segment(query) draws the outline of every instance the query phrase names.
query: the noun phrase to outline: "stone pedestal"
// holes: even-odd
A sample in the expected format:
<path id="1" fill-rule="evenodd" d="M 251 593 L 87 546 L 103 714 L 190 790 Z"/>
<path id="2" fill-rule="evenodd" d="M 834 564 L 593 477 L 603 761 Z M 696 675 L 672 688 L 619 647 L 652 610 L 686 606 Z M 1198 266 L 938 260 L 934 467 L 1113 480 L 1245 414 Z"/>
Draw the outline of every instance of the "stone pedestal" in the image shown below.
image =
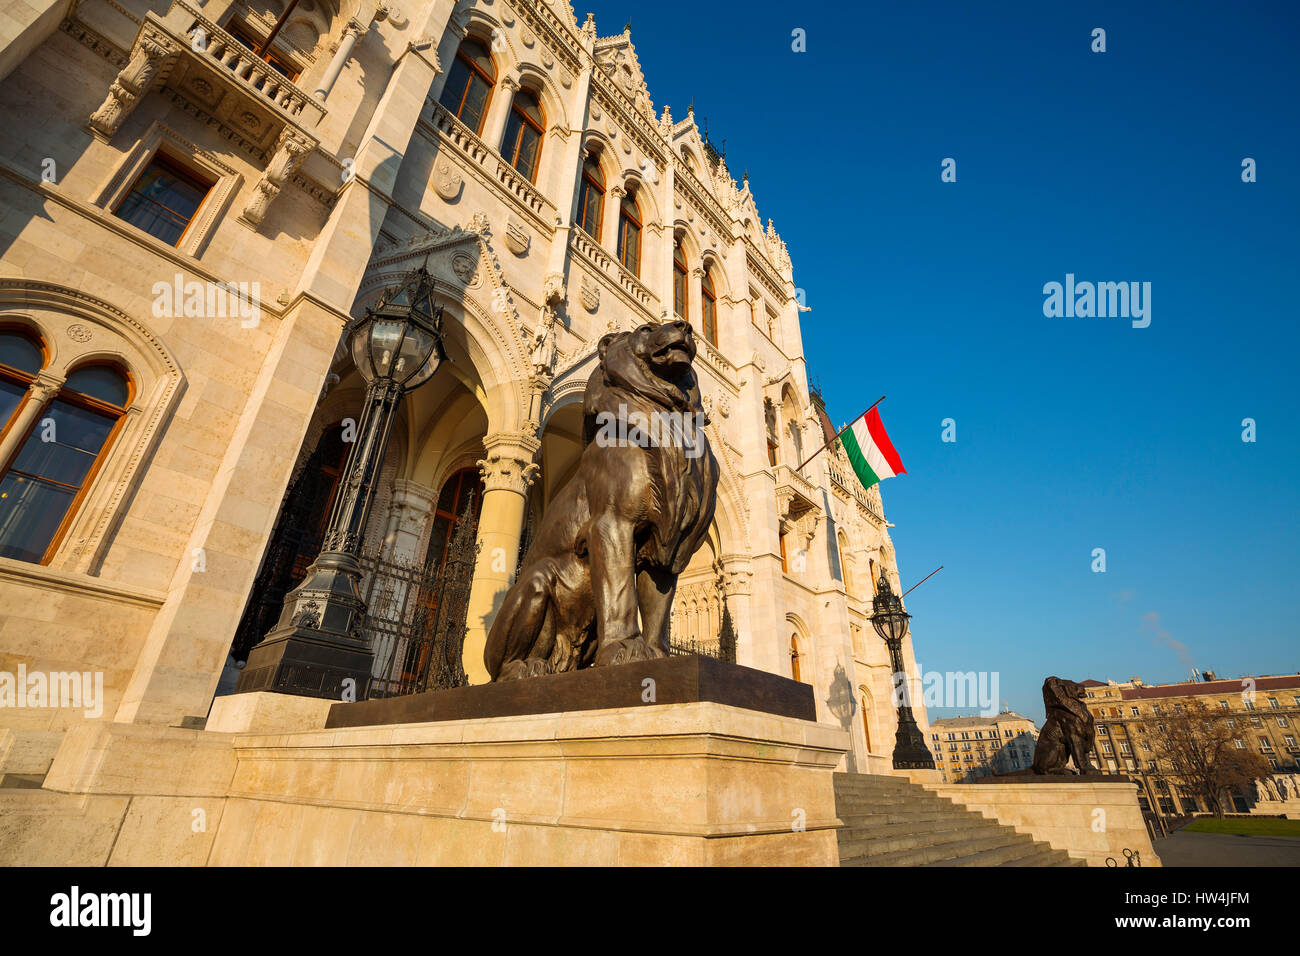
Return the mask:
<path id="1" fill-rule="evenodd" d="M 67 734 L 42 789 L 0 795 L 0 865 L 839 865 L 833 771 L 848 747 L 848 734 L 834 727 L 707 702 L 297 732 L 223 733 L 95 722 Z M 232 727 L 251 719 L 231 711 L 218 722 Z M 293 725 L 310 717 L 296 710 L 282 716 Z M 190 826 L 197 810 L 203 811 L 204 829 Z M 264 707 L 263 726 L 274 723 Z"/>

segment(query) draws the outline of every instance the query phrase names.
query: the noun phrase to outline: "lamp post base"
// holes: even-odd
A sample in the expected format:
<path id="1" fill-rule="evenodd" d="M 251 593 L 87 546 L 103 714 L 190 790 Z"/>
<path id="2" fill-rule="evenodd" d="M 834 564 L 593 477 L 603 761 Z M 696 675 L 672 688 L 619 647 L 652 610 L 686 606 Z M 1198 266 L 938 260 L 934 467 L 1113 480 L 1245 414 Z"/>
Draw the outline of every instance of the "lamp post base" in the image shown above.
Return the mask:
<path id="1" fill-rule="evenodd" d="M 355 557 L 345 552 L 325 551 L 309 569 L 304 583 L 287 595 L 278 625 L 251 651 L 234 693 L 265 691 L 338 700 L 365 700 L 374 657 L 364 638 L 363 623 L 365 607 L 358 590 L 360 570 Z"/>
<path id="2" fill-rule="evenodd" d="M 912 769 L 931 770 L 935 769 L 934 759 L 916 722 L 908 706 L 899 707 L 899 714 L 895 748 L 893 752 L 893 765 L 895 769 Z"/>

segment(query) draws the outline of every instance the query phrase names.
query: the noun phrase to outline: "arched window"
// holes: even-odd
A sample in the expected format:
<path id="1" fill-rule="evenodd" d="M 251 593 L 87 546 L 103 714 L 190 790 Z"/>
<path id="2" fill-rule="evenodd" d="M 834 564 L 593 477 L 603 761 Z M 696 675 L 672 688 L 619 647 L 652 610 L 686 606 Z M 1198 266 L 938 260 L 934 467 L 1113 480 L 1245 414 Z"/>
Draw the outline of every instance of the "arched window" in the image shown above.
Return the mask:
<path id="1" fill-rule="evenodd" d="M 521 90 L 515 95 L 503 140 L 501 153 L 512 166 L 531 181 L 535 181 L 545 125 L 545 118 L 536 96 L 528 90 Z"/>
<path id="2" fill-rule="evenodd" d="M 426 560 L 426 569 L 430 572 L 437 572 L 443 565 L 448 547 L 456 530 L 457 523 L 462 519 L 467 505 L 473 495 L 472 516 L 476 522 L 481 508 L 483 496 L 483 485 L 477 468 L 466 468 L 454 473 L 445 481 L 435 507 Z"/>
<path id="3" fill-rule="evenodd" d="M 578 225 L 599 243 L 601 239 L 601 224 L 603 216 L 603 204 L 605 189 L 605 183 L 599 164 L 592 158 L 588 158 L 583 165 L 579 196 Z"/>
<path id="4" fill-rule="evenodd" d="M 622 266 L 634 275 L 639 277 L 642 220 L 639 208 L 633 191 L 629 190 L 620 202 L 619 230 L 617 244 L 617 256 Z"/>
<path id="5" fill-rule="evenodd" d="M 0 328 L 0 438 L 4 437 L 12 426 L 30 386 L 47 361 L 47 356 L 44 344 L 20 328 Z"/>
<path id="6" fill-rule="evenodd" d="M 129 377 L 115 365 L 91 364 L 71 372 L 59 392 L 40 413 L 0 480 L 0 555 L 26 561 L 45 563 L 50 559 L 125 418 L 133 389 Z"/>
<path id="7" fill-rule="evenodd" d="M 848 541 L 846 535 L 840 531 L 837 536 L 837 542 L 843 582 L 846 594 L 852 596 L 856 595 L 851 570 L 851 559 L 848 554 Z"/>
<path id="8" fill-rule="evenodd" d="M 466 39 L 460 46 L 450 69 L 440 97 L 440 104 L 476 133 L 480 135 L 496 80 L 495 66 L 487 49 L 475 39 Z"/>
<path id="9" fill-rule="evenodd" d="M 802 681 L 801 672 L 801 656 L 799 652 L 797 635 L 792 634 L 790 641 L 790 651 L 791 671 L 792 679 L 796 681 Z"/>
<path id="10" fill-rule="evenodd" d="M 680 237 L 675 239 L 673 254 L 673 286 L 675 315 L 683 320 L 688 319 L 687 277 L 687 267 L 685 259 L 685 255 Z"/>
<path id="11" fill-rule="evenodd" d="M 872 746 L 869 715 L 870 708 L 868 699 L 864 694 L 862 697 L 862 718 L 867 752 L 870 752 Z"/>
<path id="12" fill-rule="evenodd" d="M 703 332 L 706 339 L 716 347 L 718 343 L 716 294 L 711 274 L 711 269 L 706 269 L 701 281 Z"/>

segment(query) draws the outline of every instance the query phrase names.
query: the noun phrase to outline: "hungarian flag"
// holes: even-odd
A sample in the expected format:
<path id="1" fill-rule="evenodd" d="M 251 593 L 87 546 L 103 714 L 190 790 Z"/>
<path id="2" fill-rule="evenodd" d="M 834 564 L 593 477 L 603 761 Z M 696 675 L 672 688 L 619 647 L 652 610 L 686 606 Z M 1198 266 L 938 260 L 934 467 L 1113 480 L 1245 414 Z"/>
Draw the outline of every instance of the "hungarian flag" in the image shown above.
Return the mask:
<path id="1" fill-rule="evenodd" d="M 905 472 L 903 465 L 884 428 L 878 409 L 873 408 L 842 434 L 842 443 L 853 469 L 865 489 L 882 480 Z"/>

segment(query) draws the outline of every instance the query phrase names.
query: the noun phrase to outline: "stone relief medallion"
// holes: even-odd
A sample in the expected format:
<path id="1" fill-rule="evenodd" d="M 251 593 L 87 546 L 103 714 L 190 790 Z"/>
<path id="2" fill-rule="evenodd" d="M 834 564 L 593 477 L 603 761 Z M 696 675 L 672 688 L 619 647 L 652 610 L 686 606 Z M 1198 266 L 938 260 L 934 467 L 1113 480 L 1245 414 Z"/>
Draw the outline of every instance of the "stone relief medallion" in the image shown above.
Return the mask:
<path id="1" fill-rule="evenodd" d="M 456 252 L 451 258 L 451 269 L 461 283 L 468 286 L 473 286 L 477 284 L 477 274 L 474 259 L 465 252 Z"/>
<path id="2" fill-rule="evenodd" d="M 69 338 L 75 342 L 84 343 L 90 340 L 92 336 L 92 330 L 83 324 L 72 324 L 67 328 L 66 332 Z"/>
<path id="3" fill-rule="evenodd" d="M 561 69 L 559 72 L 559 80 L 562 86 L 567 89 L 571 88 L 572 78 L 570 74 L 565 70 Z"/>
<path id="4" fill-rule="evenodd" d="M 463 182 L 463 178 L 453 164 L 444 158 L 439 161 L 435 167 L 434 184 L 436 192 L 445 200 L 453 200 L 459 195 Z"/>
<path id="5" fill-rule="evenodd" d="M 527 29 L 523 29 L 520 34 L 521 40 L 526 47 L 531 48 L 535 45 L 536 38 L 532 32 Z"/>
<path id="6" fill-rule="evenodd" d="M 508 248 L 517 256 L 523 256 L 528 250 L 530 243 L 530 236 L 520 223 L 510 219 L 507 225 L 505 241 Z"/>
<path id="7" fill-rule="evenodd" d="M 600 289 L 598 284 L 588 277 L 583 277 L 580 288 L 580 300 L 583 306 L 590 312 L 595 312 L 599 306 L 600 296 Z"/>

